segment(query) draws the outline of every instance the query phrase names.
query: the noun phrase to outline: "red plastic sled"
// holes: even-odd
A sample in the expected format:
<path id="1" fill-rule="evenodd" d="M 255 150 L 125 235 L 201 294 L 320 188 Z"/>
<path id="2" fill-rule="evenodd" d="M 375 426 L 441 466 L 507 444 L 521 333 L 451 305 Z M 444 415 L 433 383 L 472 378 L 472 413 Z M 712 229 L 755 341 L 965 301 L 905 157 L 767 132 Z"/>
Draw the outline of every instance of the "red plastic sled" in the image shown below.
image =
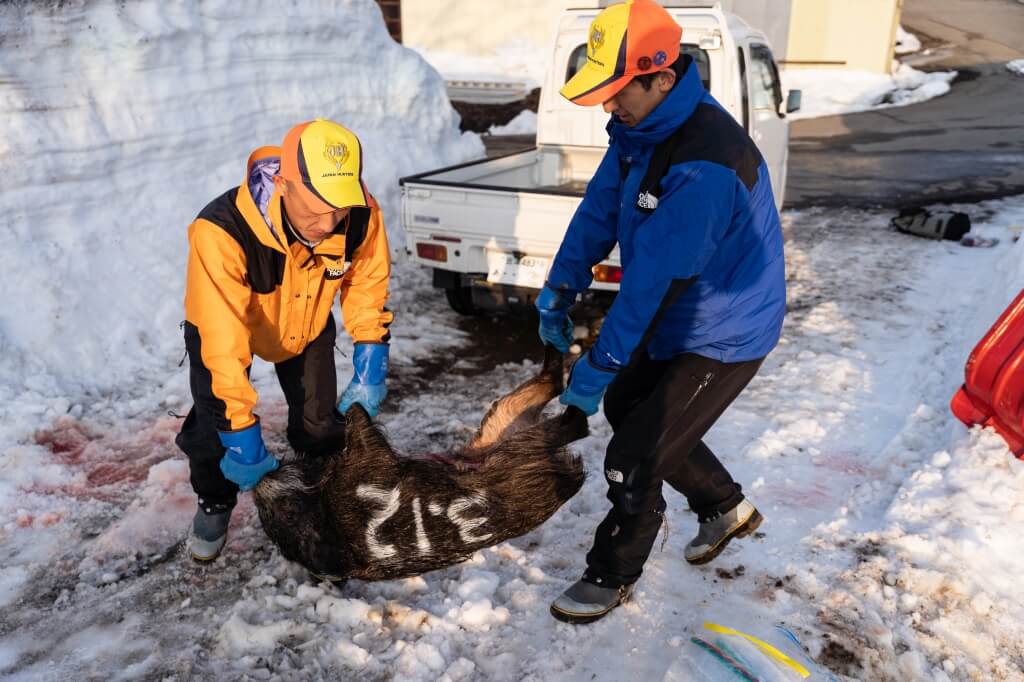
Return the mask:
<path id="1" fill-rule="evenodd" d="M 993 427 L 1006 441 L 1012 452 L 1019 457 L 1024 456 L 1024 290 L 1022 290 L 977 345 L 968 358 L 965 369 L 966 382 L 951 400 L 951 408 L 955 416 L 969 426 L 978 424 Z"/>

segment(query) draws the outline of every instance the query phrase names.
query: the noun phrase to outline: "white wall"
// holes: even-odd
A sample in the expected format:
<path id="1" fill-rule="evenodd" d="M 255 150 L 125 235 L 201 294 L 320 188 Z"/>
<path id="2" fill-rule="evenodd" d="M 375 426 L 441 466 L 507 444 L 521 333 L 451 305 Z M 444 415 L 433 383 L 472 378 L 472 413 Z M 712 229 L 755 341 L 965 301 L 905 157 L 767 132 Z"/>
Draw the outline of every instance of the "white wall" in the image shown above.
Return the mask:
<path id="1" fill-rule="evenodd" d="M 793 15 L 785 55 L 786 67 L 833 68 L 884 73 L 891 71 L 896 29 L 903 0 L 793 0 Z"/>
<path id="2" fill-rule="evenodd" d="M 566 5 L 566 0 L 513 0 L 506 2 L 495 2 L 491 0 L 402 0 L 401 7 L 403 43 L 414 48 L 448 52 L 459 52 L 472 55 L 491 55 L 497 47 L 524 42 L 531 43 L 539 49 L 547 49 L 553 37 L 557 17 Z"/>

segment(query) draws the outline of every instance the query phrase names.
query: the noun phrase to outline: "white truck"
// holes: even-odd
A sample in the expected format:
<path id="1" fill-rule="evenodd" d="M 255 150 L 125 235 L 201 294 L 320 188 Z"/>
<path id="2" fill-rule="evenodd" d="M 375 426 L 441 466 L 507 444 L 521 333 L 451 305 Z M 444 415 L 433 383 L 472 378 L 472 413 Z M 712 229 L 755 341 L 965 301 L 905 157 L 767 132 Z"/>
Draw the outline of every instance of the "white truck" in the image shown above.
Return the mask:
<path id="1" fill-rule="evenodd" d="M 536 146 L 525 150 L 402 178 L 402 221 L 411 258 L 434 271 L 434 287 L 443 288 L 451 307 L 462 314 L 509 310 L 529 306 L 544 283 L 547 271 L 588 183 L 607 148 L 607 114 L 599 107 L 582 108 L 560 97 L 559 89 L 585 62 L 589 25 L 600 9 L 568 9 L 561 15 L 539 104 Z M 767 162 L 777 203 L 782 205 L 788 156 L 788 122 L 784 115 L 800 107 L 800 91 L 792 90 L 784 103 L 777 67 L 766 37 L 734 15 L 727 14 L 718 7 L 666 7 L 683 28 L 681 47 L 696 63 L 705 86 L 750 134 Z M 604 298 L 615 294 L 622 275 L 617 248 L 596 269 L 589 297 Z"/>

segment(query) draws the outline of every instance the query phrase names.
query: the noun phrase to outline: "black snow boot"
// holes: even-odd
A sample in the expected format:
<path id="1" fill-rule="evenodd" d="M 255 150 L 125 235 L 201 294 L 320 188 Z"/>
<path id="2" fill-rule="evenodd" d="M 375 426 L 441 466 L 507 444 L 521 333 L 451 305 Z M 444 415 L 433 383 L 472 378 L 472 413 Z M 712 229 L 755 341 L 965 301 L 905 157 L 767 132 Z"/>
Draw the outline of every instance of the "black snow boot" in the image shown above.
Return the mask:
<path id="1" fill-rule="evenodd" d="M 194 560 L 201 562 L 209 562 L 214 560 L 218 557 L 226 542 L 228 528 L 234 503 L 212 503 L 199 499 L 199 507 L 193 520 L 189 543 L 189 549 Z"/>
<path id="2" fill-rule="evenodd" d="M 601 618 L 619 605 L 628 601 L 632 594 L 633 584 L 611 587 L 600 585 L 601 579 L 597 578 L 592 583 L 585 574 L 584 578 L 574 583 L 551 604 L 550 611 L 553 617 L 560 621 L 572 624 L 585 624 L 593 622 Z"/>
<path id="3" fill-rule="evenodd" d="M 690 564 L 699 565 L 710 562 L 720 554 L 732 539 L 746 537 L 753 533 L 763 521 L 763 517 L 749 501 L 744 499 L 732 509 L 701 522 L 697 536 L 688 543 L 684 551 L 685 558 Z"/>

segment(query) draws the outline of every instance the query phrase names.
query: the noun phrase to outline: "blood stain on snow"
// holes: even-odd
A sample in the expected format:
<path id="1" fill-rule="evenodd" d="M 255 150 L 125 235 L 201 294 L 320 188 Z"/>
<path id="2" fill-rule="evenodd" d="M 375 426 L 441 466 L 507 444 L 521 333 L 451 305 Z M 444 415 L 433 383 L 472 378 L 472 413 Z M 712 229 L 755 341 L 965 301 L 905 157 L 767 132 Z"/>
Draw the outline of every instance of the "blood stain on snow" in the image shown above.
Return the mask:
<path id="1" fill-rule="evenodd" d="M 88 433 L 82 423 L 70 417 L 65 416 L 57 419 L 52 430 L 41 430 L 35 433 L 35 442 L 39 445 L 46 447 L 54 454 L 58 462 L 69 465 L 78 463 L 86 447 L 91 441 L 96 440 L 99 436 Z"/>
<path id="2" fill-rule="evenodd" d="M 862 477 L 868 477 L 875 478 L 882 474 L 878 469 L 866 466 L 860 459 L 858 455 L 850 453 L 830 453 L 816 457 L 813 461 L 815 467 Z"/>
<path id="3" fill-rule="evenodd" d="M 50 527 L 63 521 L 64 517 L 63 513 L 53 512 L 46 512 L 36 518 L 36 527 Z"/>
<path id="4" fill-rule="evenodd" d="M 71 417 L 65 416 L 56 420 L 52 429 L 38 431 L 35 436 L 36 443 L 49 449 L 55 461 L 71 470 L 85 473 L 86 484 L 65 484 L 45 487 L 38 491 L 62 494 L 77 498 L 110 501 L 118 499 L 126 489 L 134 489 L 146 480 L 151 467 L 170 457 L 181 455 L 173 441 L 178 421 L 161 418 L 145 426 L 130 431 L 120 430 L 105 434 Z"/>

